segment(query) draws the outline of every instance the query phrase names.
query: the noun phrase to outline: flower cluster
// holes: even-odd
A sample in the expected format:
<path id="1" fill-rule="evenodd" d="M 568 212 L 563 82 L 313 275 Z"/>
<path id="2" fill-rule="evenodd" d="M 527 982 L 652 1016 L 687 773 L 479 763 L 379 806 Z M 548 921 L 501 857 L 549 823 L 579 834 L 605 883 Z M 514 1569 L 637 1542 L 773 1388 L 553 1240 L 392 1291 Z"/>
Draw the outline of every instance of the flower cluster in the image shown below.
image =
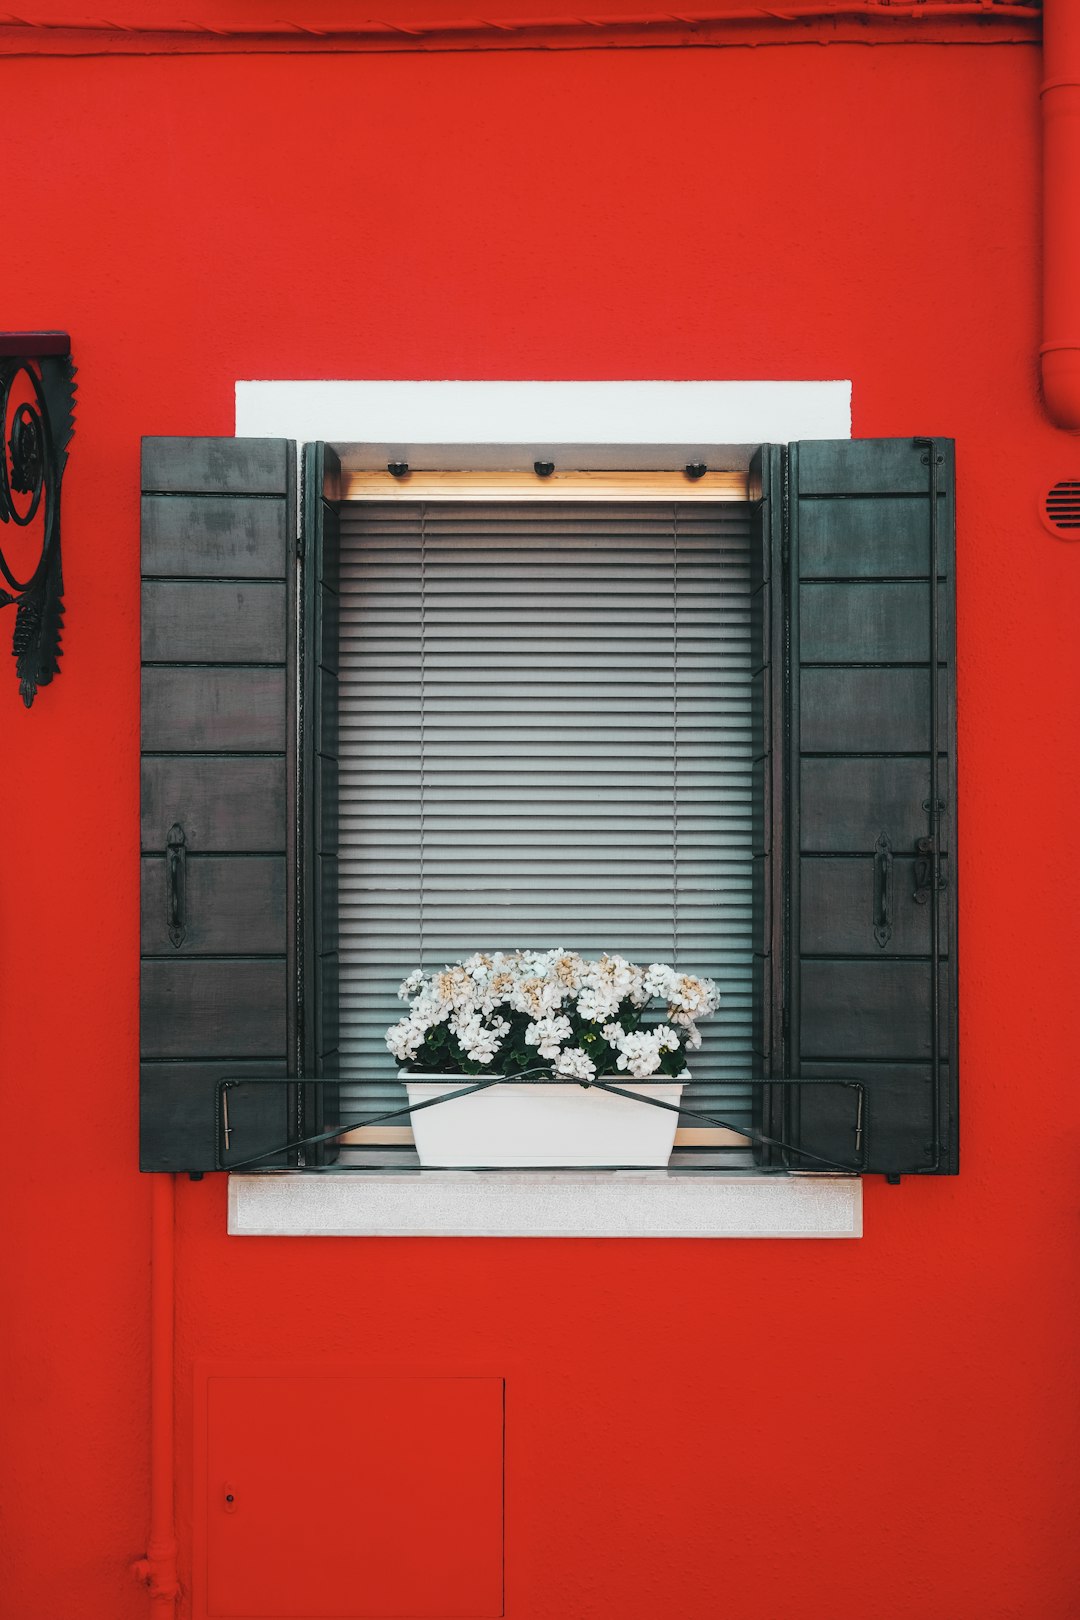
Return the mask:
<path id="1" fill-rule="evenodd" d="M 598 1076 L 626 1074 L 635 1078 L 683 1073 L 684 1052 L 701 1046 L 697 1021 L 715 1012 L 720 998 L 714 983 L 655 962 L 644 969 L 615 954 L 588 961 L 576 953 L 558 949 L 545 952 L 524 951 L 483 953 L 428 975 L 417 969 L 400 985 L 399 996 L 410 1004 L 408 1014 L 386 1032 L 387 1047 L 402 1064 L 431 1072 L 476 1073 L 495 1064 L 505 1074 L 541 1069 L 586 1084 Z M 667 1021 L 648 1026 L 644 1021 L 652 1001 L 666 1003 Z"/>

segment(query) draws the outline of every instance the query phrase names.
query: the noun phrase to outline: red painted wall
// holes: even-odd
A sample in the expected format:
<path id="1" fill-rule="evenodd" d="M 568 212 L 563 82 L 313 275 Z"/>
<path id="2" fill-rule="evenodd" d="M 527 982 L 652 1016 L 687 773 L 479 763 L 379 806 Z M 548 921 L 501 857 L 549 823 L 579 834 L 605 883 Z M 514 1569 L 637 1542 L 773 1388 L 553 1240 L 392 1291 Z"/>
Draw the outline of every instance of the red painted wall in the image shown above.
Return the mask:
<path id="1" fill-rule="evenodd" d="M 1080 475 L 1080 447 L 1048 426 L 1037 403 L 1038 51 L 1030 48 L 807 48 L 291 58 L 7 60 L 0 67 L 5 136 L 4 326 L 69 328 L 79 368 L 78 426 L 65 491 L 65 673 L 26 714 L 10 670 L 0 682 L 0 1050 L 7 1101 L 2 1258 L 10 1315 L 3 1339 L 11 1620 L 127 1620 L 147 1609 L 126 1568 L 146 1543 L 148 1182 L 136 1174 L 138 593 L 138 442 L 143 433 L 230 434 L 235 378 L 853 378 L 855 434 L 947 433 L 958 440 L 964 1168 L 959 1180 L 868 1182 L 862 1242 L 269 1241 L 226 1238 L 224 1177 L 178 1186 L 180 1520 L 189 1582 L 193 1361 L 350 1360 L 361 1369 L 470 1367 L 508 1379 L 508 1614 L 512 1619 L 1065 1620 L 1075 1614 L 1077 1155 L 1080 1145 L 1075 1058 L 1080 552 L 1040 529 L 1034 504 L 1047 479 Z"/>

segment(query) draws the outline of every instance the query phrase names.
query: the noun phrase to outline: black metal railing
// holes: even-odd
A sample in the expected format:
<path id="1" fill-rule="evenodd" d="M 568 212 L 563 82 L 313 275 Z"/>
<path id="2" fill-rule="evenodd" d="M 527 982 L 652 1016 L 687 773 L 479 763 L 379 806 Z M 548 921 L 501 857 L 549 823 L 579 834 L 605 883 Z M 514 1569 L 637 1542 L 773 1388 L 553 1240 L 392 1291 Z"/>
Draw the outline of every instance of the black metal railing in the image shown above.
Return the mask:
<path id="1" fill-rule="evenodd" d="M 503 1084 L 577 1084 L 670 1112 L 704 1126 L 732 1130 L 754 1146 L 781 1153 L 781 1170 L 812 1170 L 857 1175 L 865 1172 L 867 1160 L 865 1118 L 865 1082 L 845 1077 L 784 1077 L 752 1078 L 734 1083 L 761 1087 L 830 1086 L 853 1092 L 852 1161 L 829 1158 L 748 1125 L 723 1119 L 683 1101 L 675 1104 L 602 1078 L 579 1082 L 556 1075 L 545 1067 L 511 1076 L 439 1076 L 448 1081 L 461 1077 L 462 1086 L 438 1097 L 412 1102 L 406 1101 L 382 1114 L 341 1121 L 329 1129 L 289 1139 L 259 1152 L 234 1160 L 229 1158 L 237 1128 L 230 1115 L 229 1092 L 248 1086 L 341 1086 L 340 1078 L 308 1078 L 262 1077 L 225 1078 L 218 1082 L 215 1130 L 217 1168 L 230 1171 L 293 1170 L 342 1173 L 379 1169 L 385 1166 L 306 1163 L 308 1157 L 356 1129 L 386 1124 Z M 635 1086 L 671 1083 L 673 1076 L 658 1076 L 635 1081 Z M 701 1171 L 729 1169 L 730 1165 L 700 1165 Z M 477 1165 L 459 1168 L 482 1170 L 494 1167 Z M 589 1169 L 575 1164 L 574 1170 Z M 607 1165 L 595 1169 L 620 1168 Z"/>

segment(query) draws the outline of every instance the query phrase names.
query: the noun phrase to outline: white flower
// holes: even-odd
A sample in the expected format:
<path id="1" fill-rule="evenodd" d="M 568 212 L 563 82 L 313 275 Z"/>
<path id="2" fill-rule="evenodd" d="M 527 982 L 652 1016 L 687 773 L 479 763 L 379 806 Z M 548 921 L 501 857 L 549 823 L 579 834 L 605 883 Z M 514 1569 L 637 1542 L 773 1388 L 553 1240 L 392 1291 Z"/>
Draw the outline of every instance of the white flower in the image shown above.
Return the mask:
<path id="1" fill-rule="evenodd" d="M 686 1013 L 677 1012 L 671 1014 L 672 1022 L 678 1024 L 685 1029 L 684 1044 L 688 1050 L 699 1050 L 702 1044 L 702 1038 L 693 1019 Z"/>
<path id="2" fill-rule="evenodd" d="M 423 1041 L 425 1032 L 417 1027 L 408 1017 L 393 1025 L 386 1033 L 386 1044 L 392 1054 L 402 1063 L 414 1060 Z"/>
<path id="3" fill-rule="evenodd" d="M 578 994 L 577 1010 L 580 1017 L 591 1022 L 600 1022 L 610 1018 L 618 1009 L 622 997 L 613 986 L 607 985 L 597 988 L 584 988 Z"/>
<path id="4" fill-rule="evenodd" d="M 455 1014 L 450 1021 L 450 1029 L 468 1059 L 483 1064 L 489 1064 L 494 1058 L 500 1049 L 509 1026 L 504 1019 L 497 1018 L 489 1025 L 484 1025 L 478 1012 Z"/>
<path id="5" fill-rule="evenodd" d="M 616 1066 L 621 1070 L 627 1070 L 636 1078 L 644 1078 L 656 1072 L 661 1062 L 661 1044 L 655 1032 L 634 1032 L 627 1035 L 622 1043 Z"/>
<path id="6" fill-rule="evenodd" d="M 677 975 L 673 971 L 665 989 L 655 992 L 666 997 L 669 1005 L 669 1016 L 674 1017 L 675 1012 L 682 1012 L 692 1016 L 707 1016 L 717 1009 L 720 999 L 719 992 L 714 980 L 686 975 Z"/>
<path id="7" fill-rule="evenodd" d="M 565 991 L 561 985 L 536 973 L 531 973 L 528 977 L 519 980 L 508 998 L 509 1004 L 517 1011 L 528 1014 L 532 1019 L 537 1020 L 555 1012 L 561 1005 Z"/>
<path id="8" fill-rule="evenodd" d="M 549 971 L 554 978 L 570 992 L 577 992 L 580 988 L 587 970 L 585 961 L 575 952 L 567 952 L 560 949 L 552 954 L 553 958 Z"/>
<path id="9" fill-rule="evenodd" d="M 605 954 L 595 963 L 587 964 L 590 970 L 585 981 L 588 987 L 607 992 L 613 998 L 615 1008 L 623 999 L 628 999 L 637 1007 L 644 1006 L 650 997 L 645 985 L 645 976 L 639 967 L 617 954 L 611 955 Z"/>
<path id="10" fill-rule="evenodd" d="M 430 975 L 418 968 L 401 982 L 398 996 L 409 1002 L 408 1015 L 386 1032 L 387 1046 L 401 1062 L 412 1061 L 422 1049 L 429 1029 L 448 1022 L 460 1052 L 475 1064 L 492 1063 L 511 1028 L 499 1008 L 527 1017 L 525 1041 L 567 1077 L 588 1080 L 595 1076 L 595 1063 L 583 1048 L 562 1048 L 573 1035 L 573 1016 L 602 1027 L 607 1046 L 616 1050 L 618 1067 L 640 1077 L 655 1073 L 669 1054 L 702 1045 L 695 1021 L 717 1010 L 719 994 L 712 980 L 679 973 L 672 965 L 654 962 L 644 969 L 614 952 L 589 961 L 561 947 L 546 951 L 523 950 L 480 952 Z M 668 1022 L 654 1030 L 626 1031 L 618 1016 L 624 1008 L 642 1012 L 654 998 L 666 1002 Z"/>
<path id="11" fill-rule="evenodd" d="M 670 1000 L 677 978 L 674 969 L 664 964 L 651 963 L 646 971 L 644 982 L 650 996 L 666 1000 Z"/>
<path id="12" fill-rule="evenodd" d="M 481 1032 L 467 1050 L 467 1055 L 470 1060 L 486 1065 L 492 1062 L 500 1050 L 502 1043 L 502 1039 L 489 1029 Z"/>
<path id="13" fill-rule="evenodd" d="M 408 1015 L 411 1022 L 421 1029 L 425 1030 L 447 1020 L 452 1015 L 452 1005 L 440 1001 L 431 991 L 426 991 L 415 999 Z"/>
<path id="14" fill-rule="evenodd" d="M 434 976 L 432 988 L 439 1000 L 459 1011 L 471 1011 L 476 1005 L 476 984 L 462 966 L 459 964 Z"/>
<path id="15" fill-rule="evenodd" d="M 527 1025 L 524 1036 L 526 1043 L 537 1047 L 539 1055 L 545 1058 L 554 1059 L 559 1055 L 561 1042 L 570 1038 L 572 1029 L 569 1019 L 564 1016 L 545 1017 Z"/>
<path id="16" fill-rule="evenodd" d="M 559 1075 L 580 1080 L 592 1080 L 595 1076 L 595 1066 L 586 1053 L 579 1047 L 567 1047 L 560 1052 L 554 1064 L 554 1072 Z"/>
<path id="17" fill-rule="evenodd" d="M 651 1033 L 659 1040 L 661 1053 L 668 1051 L 678 1051 L 681 1044 L 680 1038 L 676 1031 L 669 1025 L 662 1024 L 658 1026 Z"/>
<path id="18" fill-rule="evenodd" d="M 489 976 L 493 965 L 491 957 L 481 953 L 476 953 L 460 965 L 463 971 L 476 982 L 483 983 Z"/>

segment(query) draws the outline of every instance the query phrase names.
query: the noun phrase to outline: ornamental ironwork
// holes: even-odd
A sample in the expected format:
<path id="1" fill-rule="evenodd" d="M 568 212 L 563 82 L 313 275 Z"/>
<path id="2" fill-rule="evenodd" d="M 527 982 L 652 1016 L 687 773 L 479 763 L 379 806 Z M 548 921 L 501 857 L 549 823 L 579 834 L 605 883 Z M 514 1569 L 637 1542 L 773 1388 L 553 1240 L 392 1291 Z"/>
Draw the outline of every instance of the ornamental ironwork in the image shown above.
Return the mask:
<path id="1" fill-rule="evenodd" d="M 61 484 L 74 427 L 75 370 L 66 333 L 0 333 L 0 522 L 8 527 L 0 532 L 0 606 L 15 606 L 13 653 L 21 695 L 29 709 L 39 688 L 50 683 L 59 670 L 63 616 L 63 586 L 60 529 Z"/>

